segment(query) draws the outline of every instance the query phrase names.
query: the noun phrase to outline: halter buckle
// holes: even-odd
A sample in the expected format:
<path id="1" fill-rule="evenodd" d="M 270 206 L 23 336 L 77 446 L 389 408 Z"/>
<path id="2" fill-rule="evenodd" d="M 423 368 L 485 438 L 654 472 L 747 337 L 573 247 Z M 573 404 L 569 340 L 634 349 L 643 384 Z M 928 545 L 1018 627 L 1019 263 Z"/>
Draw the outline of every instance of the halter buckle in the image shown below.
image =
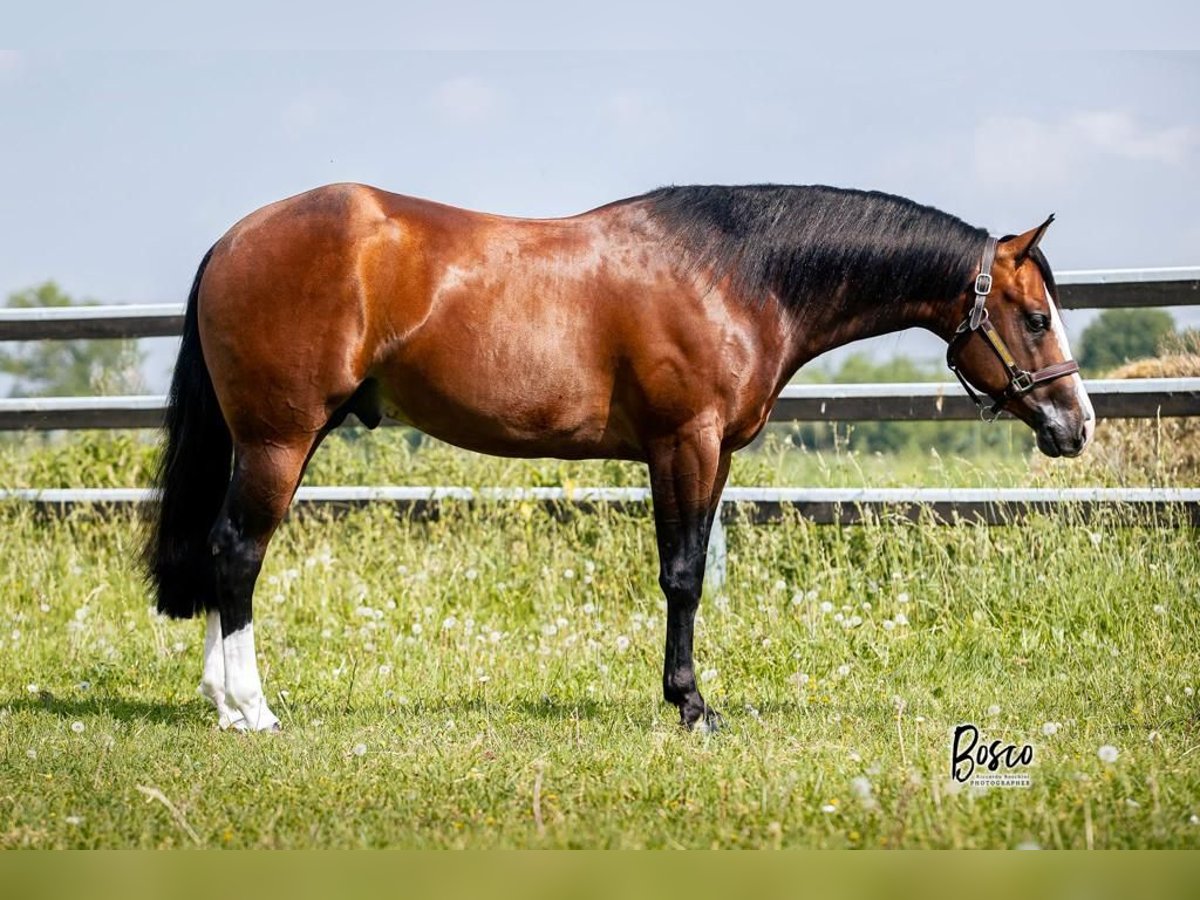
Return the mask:
<path id="1" fill-rule="evenodd" d="M 1033 374 L 1023 369 L 1011 374 L 1011 385 L 1010 390 L 1016 395 L 1021 395 L 1027 393 L 1033 389 L 1035 383 L 1033 378 Z"/>
<path id="2" fill-rule="evenodd" d="M 993 280 L 990 272 L 982 272 L 976 277 L 974 290 L 977 295 L 986 296 L 991 291 Z"/>

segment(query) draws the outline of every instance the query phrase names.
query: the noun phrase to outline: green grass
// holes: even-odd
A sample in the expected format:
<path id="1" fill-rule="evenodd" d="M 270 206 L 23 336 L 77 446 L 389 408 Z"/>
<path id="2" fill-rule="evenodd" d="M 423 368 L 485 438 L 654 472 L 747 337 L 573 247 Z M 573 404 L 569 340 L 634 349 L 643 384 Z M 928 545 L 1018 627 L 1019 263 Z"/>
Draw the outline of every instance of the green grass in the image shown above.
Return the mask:
<path id="1" fill-rule="evenodd" d="M 202 625 L 156 618 L 136 573 L 137 525 L 126 517 L 45 519 L 13 504 L 0 510 L 0 845 L 48 847 L 560 847 L 1013 847 L 1199 847 L 1200 731 L 1197 726 L 1200 561 L 1194 530 L 1038 519 L 1018 528 L 878 524 L 844 529 L 799 523 L 729 529 L 729 582 L 702 603 L 697 656 L 705 693 L 728 725 L 716 735 L 683 733 L 659 695 L 663 618 L 650 520 L 611 512 L 555 520 L 531 505 L 452 512 L 437 522 L 402 522 L 382 509 L 288 521 L 274 543 L 257 593 L 256 621 L 266 688 L 286 731 L 275 736 L 220 733 L 197 694 Z M 411 456 L 411 483 L 641 483 L 635 467 L 486 460 L 438 448 Z M 139 484 L 142 449 L 76 441 L 37 452 L 7 447 L 7 483 Z M 1030 789 L 954 790 L 949 779 L 949 733 L 968 720 L 992 737 L 1036 747 Z M 829 464 L 830 480 L 885 479 L 911 464 L 937 484 L 994 468 L 927 460 Z M 362 468 L 364 448 L 334 446 L 312 474 L 325 481 L 393 480 Z M 778 483 L 797 463 L 767 454 L 745 458 L 734 476 L 742 483 Z M 1115 764 L 1097 756 L 1104 744 L 1119 748 Z M 1009 478 L 1026 470 L 1010 460 Z"/>

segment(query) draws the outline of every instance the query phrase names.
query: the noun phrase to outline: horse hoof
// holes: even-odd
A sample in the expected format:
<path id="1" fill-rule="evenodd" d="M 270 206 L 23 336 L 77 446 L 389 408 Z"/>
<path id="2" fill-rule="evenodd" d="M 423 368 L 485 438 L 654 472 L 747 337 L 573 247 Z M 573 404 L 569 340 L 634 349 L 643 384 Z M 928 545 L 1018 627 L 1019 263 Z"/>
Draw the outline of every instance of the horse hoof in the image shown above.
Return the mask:
<path id="1" fill-rule="evenodd" d="M 681 724 L 685 729 L 699 733 L 715 733 L 724 728 L 724 721 L 721 715 L 714 709 L 706 705 L 701 711 L 689 716 L 688 712 L 681 712 Z"/>

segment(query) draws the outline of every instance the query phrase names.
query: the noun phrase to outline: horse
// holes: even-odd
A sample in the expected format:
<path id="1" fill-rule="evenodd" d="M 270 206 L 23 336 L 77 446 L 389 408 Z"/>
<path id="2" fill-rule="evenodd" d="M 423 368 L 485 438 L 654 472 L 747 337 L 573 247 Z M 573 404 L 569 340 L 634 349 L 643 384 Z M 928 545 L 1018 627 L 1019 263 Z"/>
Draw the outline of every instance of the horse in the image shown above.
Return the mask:
<path id="1" fill-rule="evenodd" d="M 481 213 L 349 183 L 324 186 L 263 207 L 238 222 L 204 255 L 191 286 L 165 420 L 165 436 L 144 562 L 161 613 L 207 619 L 200 693 L 213 703 L 221 728 L 269 732 L 281 726 L 264 697 L 255 651 L 251 597 L 269 543 L 322 439 L 351 414 L 373 429 L 386 415 L 469 451 L 518 457 L 614 458 L 648 465 L 666 622 L 662 691 L 687 729 L 721 724 L 697 687 L 693 661 L 694 621 L 701 595 L 709 534 L 734 451 L 748 445 L 766 424 L 777 395 L 802 365 L 829 349 L 866 337 L 918 326 L 948 341 L 947 363 L 989 417 L 1006 412 L 1028 424 L 1042 453 L 1075 457 L 1092 438 L 1095 416 L 1067 344 L 1049 263 L 1038 246 L 1054 216 L 1027 232 L 998 238 L 945 212 L 891 194 L 820 186 L 669 186 L 564 218 L 528 219 Z"/>

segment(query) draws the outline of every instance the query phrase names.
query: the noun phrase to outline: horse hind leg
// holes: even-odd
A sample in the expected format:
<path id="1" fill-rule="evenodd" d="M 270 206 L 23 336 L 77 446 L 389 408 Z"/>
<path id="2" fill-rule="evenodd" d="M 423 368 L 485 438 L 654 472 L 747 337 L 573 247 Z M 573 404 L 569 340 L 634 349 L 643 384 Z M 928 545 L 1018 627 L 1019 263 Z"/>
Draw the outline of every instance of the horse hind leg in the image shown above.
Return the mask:
<path id="1" fill-rule="evenodd" d="M 241 712 L 230 708 L 226 702 L 225 670 L 219 611 L 215 608 L 207 611 L 203 663 L 203 672 L 198 691 L 218 712 L 218 723 L 221 730 L 233 729 L 243 732 L 247 726 Z"/>
<path id="2" fill-rule="evenodd" d="M 224 678 L 224 699 L 233 727 L 240 716 L 247 731 L 279 731 L 279 721 L 267 704 L 258 671 L 253 624 L 252 597 L 270 538 L 286 513 L 317 439 L 310 437 L 289 445 L 263 444 L 235 447 L 234 473 L 220 513 L 210 535 L 210 546 L 214 559 L 221 656 Z"/>

